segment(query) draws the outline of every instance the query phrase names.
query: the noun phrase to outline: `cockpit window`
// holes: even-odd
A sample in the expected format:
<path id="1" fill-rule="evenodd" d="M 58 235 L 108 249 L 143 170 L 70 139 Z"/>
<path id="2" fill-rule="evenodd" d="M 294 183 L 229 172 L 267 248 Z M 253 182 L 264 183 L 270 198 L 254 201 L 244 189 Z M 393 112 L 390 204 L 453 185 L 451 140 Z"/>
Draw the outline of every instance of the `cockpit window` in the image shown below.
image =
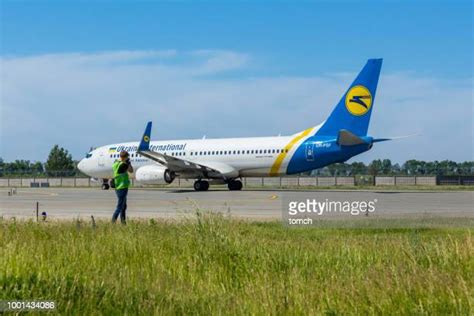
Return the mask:
<path id="1" fill-rule="evenodd" d="M 85 158 L 90 158 L 92 155 L 92 153 L 88 153 L 88 155 L 87 153 Z"/>

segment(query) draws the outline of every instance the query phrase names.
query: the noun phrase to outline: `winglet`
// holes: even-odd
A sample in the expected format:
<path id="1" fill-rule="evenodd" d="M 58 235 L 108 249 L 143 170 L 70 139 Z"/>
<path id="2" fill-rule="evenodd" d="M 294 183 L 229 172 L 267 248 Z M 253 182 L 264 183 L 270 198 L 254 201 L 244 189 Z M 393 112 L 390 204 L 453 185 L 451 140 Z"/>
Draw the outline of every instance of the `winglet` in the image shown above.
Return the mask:
<path id="1" fill-rule="evenodd" d="M 143 136 L 140 141 L 138 148 L 138 151 L 149 151 L 150 137 L 151 135 L 152 121 L 148 122 L 144 132 Z"/>

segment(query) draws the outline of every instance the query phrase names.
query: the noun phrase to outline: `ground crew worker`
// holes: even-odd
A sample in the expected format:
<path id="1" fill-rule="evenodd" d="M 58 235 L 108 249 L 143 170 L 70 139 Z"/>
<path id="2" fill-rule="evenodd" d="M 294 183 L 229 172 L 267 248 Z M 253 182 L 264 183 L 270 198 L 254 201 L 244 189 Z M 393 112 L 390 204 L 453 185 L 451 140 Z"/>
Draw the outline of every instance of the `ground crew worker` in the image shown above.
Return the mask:
<path id="1" fill-rule="evenodd" d="M 127 151 L 121 151 L 119 157 L 120 155 L 120 160 L 116 160 L 113 164 L 113 174 L 115 186 L 115 190 L 118 200 L 116 209 L 112 217 L 112 223 L 115 223 L 120 214 L 121 223 L 124 224 L 126 223 L 126 216 L 127 202 L 128 188 L 130 187 L 129 172 L 132 173 L 133 172 L 133 168 L 130 161 L 129 154 Z"/>

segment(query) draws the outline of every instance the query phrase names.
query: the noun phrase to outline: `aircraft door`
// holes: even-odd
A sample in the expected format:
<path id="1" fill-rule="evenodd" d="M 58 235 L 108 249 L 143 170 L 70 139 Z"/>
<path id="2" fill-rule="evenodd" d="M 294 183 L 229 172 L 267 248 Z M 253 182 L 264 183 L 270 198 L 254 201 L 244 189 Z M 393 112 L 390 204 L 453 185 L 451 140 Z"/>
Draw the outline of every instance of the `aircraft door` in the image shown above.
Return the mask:
<path id="1" fill-rule="evenodd" d="M 105 164 L 105 156 L 103 152 L 100 152 L 99 155 L 98 159 L 98 163 L 99 167 L 103 167 Z"/>

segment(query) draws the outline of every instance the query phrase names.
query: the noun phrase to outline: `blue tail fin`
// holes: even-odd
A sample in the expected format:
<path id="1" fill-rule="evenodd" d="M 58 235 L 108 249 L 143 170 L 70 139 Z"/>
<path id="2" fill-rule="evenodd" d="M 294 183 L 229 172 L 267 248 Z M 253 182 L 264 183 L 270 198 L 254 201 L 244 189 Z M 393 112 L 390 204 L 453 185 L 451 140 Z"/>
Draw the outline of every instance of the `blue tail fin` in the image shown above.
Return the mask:
<path id="1" fill-rule="evenodd" d="M 336 136 L 340 130 L 345 129 L 358 136 L 366 136 L 375 97 L 377 85 L 382 64 L 382 59 L 369 59 L 364 67 L 344 95 L 332 112 L 315 135 Z"/>

